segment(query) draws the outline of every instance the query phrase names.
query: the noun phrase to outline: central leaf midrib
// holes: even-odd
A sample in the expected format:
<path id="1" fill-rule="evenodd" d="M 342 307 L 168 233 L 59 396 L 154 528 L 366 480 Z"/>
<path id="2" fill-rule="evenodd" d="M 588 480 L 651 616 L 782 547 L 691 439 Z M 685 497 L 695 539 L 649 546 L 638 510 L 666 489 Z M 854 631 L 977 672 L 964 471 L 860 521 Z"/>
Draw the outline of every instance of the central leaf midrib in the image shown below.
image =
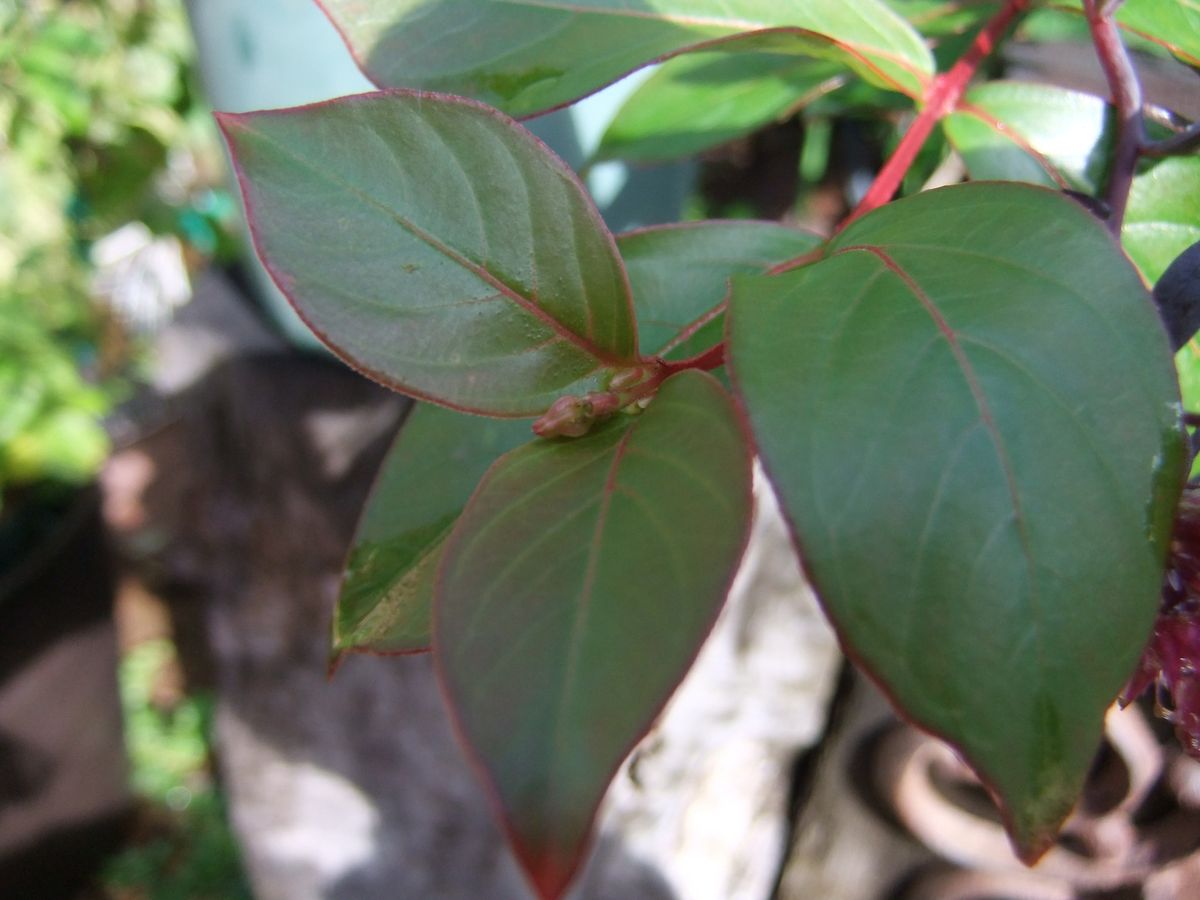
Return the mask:
<path id="1" fill-rule="evenodd" d="M 955 331 L 945 319 L 936 303 L 904 268 L 879 245 L 848 245 L 836 251 L 834 255 L 853 252 L 865 252 L 875 256 L 886 269 L 896 276 L 927 313 L 950 349 L 962 373 L 980 416 L 981 421 L 990 438 L 1005 480 L 1029 578 L 1029 604 L 1034 623 L 1034 636 L 1041 673 L 1049 671 L 1042 636 L 1041 624 L 1043 617 L 1033 546 L 1020 496 L 1014 468 L 986 395 L 970 360 L 957 338 Z"/>
<path id="2" fill-rule="evenodd" d="M 612 450 L 613 456 L 602 489 L 602 498 L 591 540 L 583 580 L 569 631 L 562 679 L 555 715 L 552 748 L 551 776 L 547 782 L 545 805 L 551 820 L 555 819 L 555 802 L 559 781 L 556 762 L 566 755 L 566 731 L 564 725 L 570 705 L 574 697 L 579 658 L 581 654 L 582 634 L 588 620 L 604 532 L 616 487 L 618 473 L 633 435 L 639 429 L 636 424 L 624 433 Z"/>
<path id="3" fill-rule="evenodd" d="M 473 274 L 483 282 L 511 300 L 521 309 L 595 359 L 614 366 L 623 366 L 633 363 L 634 359 L 624 359 L 600 348 L 583 336 L 578 334 L 533 302 L 494 276 L 483 267 L 412 222 L 400 212 L 380 202 L 351 183 L 335 175 L 327 169 L 315 166 L 260 129 L 251 132 L 309 171 L 326 181 L 347 191 L 368 205 L 384 213 L 405 230 L 434 250 Z"/>

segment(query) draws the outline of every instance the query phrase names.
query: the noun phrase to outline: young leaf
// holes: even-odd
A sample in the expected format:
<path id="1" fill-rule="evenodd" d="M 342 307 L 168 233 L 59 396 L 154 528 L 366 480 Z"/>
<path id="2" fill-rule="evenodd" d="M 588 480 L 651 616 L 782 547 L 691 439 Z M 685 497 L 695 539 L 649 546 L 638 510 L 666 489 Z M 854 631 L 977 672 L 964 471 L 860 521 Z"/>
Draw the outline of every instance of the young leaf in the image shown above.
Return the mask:
<path id="1" fill-rule="evenodd" d="M 368 76 L 380 86 L 416 86 L 476 97 L 519 117 L 570 103 L 648 63 L 734 38 L 763 33 L 758 48 L 764 52 L 791 53 L 835 59 L 877 84 L 920 97 L 933 71 L 931 56 L 918 34 L 880 0 L 815 0 L 786 4 L 771 0 L 323 0 L 322 4 Z"/>
<path id="2" fill-rule="evenodd" d="M 816 234 L 776 223 L 746 220 L 742 221 L 708 221 L 635 230 L 618 236 L 618 246 L 629 274 L 638 320 L 639 341 L 644 353 L 682 360 L 722 341 L 724 328 L 723 304 L 731 275 L 757 273 L 811 250 L 822 241 Z"/>
<path id="3" fill-rule="evenodd" d="M 1165 159 L 1134 179 L 1122 231 L 1122 243 L 1150 284 L 1156 283 L 1167 268 L 1185 249 L 1200 240 L 1200 157 L 1191 156 Z"/>
<path id="4" fill-rule="evenodd" d="M 313 330 L 348 363 L 396 390 L 459 409 L 501 416 L 535 416 L 560 396 L 600 389 L 608 373 L 635 362 L 635 327 L 626 277 L 613 239 L 575 175 L 521 126 L 485 106 L 458 98 L 396 90 L 362 95 L 291 109 L 218 117 L 234 156 L 257 249 L 272 276 Z"/>
<path id="5" fill-rule="evenodd" d="M 670 377 L 643 416 L 613 420 L 575 441 L 538 441 L 507 454 L 486 475 L 446 546 L 435 600 L 434 645 L 439 674 L 465 742 L 491 784 L 518 857 L 543 898 L 560 897 L 580 862 L 599 801 L 619 764 L 656 717 L 689 666 L 721 608 L 747 537 L 750 514 L 750 451 L 739 415 L 727 393 L 708 375 L 691 370 Z"/>
<path id="6" fill-rule="evenodd" d="M 499 420 L 465 415 L 423 403 L 413 408 L 384 461 L 359 524 L 343 579 L 333 622 L 332 648 L 336 655 L 352 650 L 385 653 L 422 652 L 430 648 L 433 583 L 444 542 L 480 477 L 499 455 L 533 438 L 527 420 Z"/>
<path id="7" fill-rule="evenodd" d="M 1182 478 L 1183 450 L 1170 348 L 1145 287 L 1100 223 L 1071 200 L 1048 190 L 1015 184 L 966 184 L 899 200 L 857 221 L 832 241 L 825 259 L 782 276 L 734 278 L 730 323 L 731 363 L 762 456 L 815 584 L 848 649 L 917 723 L 954 743 L 998 797 L 1014 844 L 1027 862 L 1039 858 L 1076 800 L 1098 745 L 1106 710 L 1132 670 L 1155 618 L 1171 521 Z"/>
<path id="8" fill-rule="evenodd" d="M 996 80 L 970 89 L 958 110 L 943 120 L 947 136 L 962 157 L 973 178 L 1015 180 L 1094 193 L 1101 185 L 1107 163 L 1106 150 L 1113 142 L 1107 103 L 1099 97 L 1048 85 Z"/>
<path id="9" fill-rule="evenodd" d="M 626 101 L 602 137 L 597 158 L 653 161 L 693 155 L 741 136 L 792 113 L 813 100 L 843 86 L 850 77 L 838 63 L 792 55 L 736 52 L 738 42 L 730 42 L 719 52 L 686 54 L 666 62 Z"/>

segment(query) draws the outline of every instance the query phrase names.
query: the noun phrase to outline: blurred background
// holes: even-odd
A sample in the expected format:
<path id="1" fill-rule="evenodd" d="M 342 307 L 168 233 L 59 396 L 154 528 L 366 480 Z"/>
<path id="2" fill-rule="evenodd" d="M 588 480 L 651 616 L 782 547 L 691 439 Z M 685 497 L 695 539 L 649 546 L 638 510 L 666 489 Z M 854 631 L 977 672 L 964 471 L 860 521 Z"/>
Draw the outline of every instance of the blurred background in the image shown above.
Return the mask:
<path id="1" fill-rule="evenodd" d="M 352 658 L 332 682 L 325 675 L 330 612 L 345 551 L 375 470 L 409 406 L 327 358 L 252 259 L 211 113 L 290 105 L 371 89 L 312 0 L 0 0 L 0 898 L 519 898 L 526 892 L 448 727 L 427 659 Z M 578 896 L 733 900 L 914 897 L 1185 897 L 1200 880 L 1200 776 L 1142 710 L 1117 718 L 1080 819 L 1036 874 L 1014 863 L 986 797 L 946 750 L 896 723 L 883 700 L 849 670 L 799 573 L 767 496 L 731 607 L 667 715 L 616 779 Z M 685 161 L 651 166 L 594 161 L 605 127 L 646 74 L 530 126 L 580 169 L 613 230 L 686 218 L 759 216 L 826 231 L 855 203 L 906 121 L 903 107 L 880 117 L 873 98 L 798 113 L 783 108 Z M 940 143 L 916 167 L 920 180 L 959 177 Z M 1182 356 L 1187 394 L 1200 391 L 1190 348 Z"/>

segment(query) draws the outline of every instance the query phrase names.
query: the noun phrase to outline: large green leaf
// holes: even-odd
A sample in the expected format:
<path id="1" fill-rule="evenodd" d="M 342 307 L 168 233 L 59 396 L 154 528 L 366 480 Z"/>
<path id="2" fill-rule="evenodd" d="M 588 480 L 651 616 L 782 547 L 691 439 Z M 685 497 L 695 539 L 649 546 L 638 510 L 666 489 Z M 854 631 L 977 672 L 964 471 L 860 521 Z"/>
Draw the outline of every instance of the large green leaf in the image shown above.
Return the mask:
<path id="1" fill-rule="evenodd" d="M 613 239 L 575 175 L 521 126 L 485 106 L 458 98 L 398 91 L 362 95 L 294 109 L 219 117 L 236 162 L 257 249 L 272 276 L 313 330 L 350 364 L 397 390 L 459 409 L 504 416 L 532 416 L 542 413 L 557 397 L 599 389 L 610 372 L 635 360 L 635 326 L 626 277 Z"/>
<path id="2" fill-rule="evenodd" d="M 1195 242 L 1200 241 L 1200 156 L 1165 159 L 1147 172 L 1134 179 L 1122 232 L 1122 241 L 1132 259 L 1136 262 L 1150 283 L 1154 284 L 1174 259 Z"/>
<path id="3" fill-rule="evenodd" d="M 993 81 L 970 89 L 959 109 L 944 120 L 945 131 L 974 178 L 1024 181 L 1054 187 L 1066 187 L 1094 193 L 1101 184 L 1112 139 L 1111 123 L 1106 102 L 1097 96 L 1046 85 L 1011 81 Z"/>
<path id="4" fill-rule="evenodd" d="M 646 355 L 659 355 L 669 359 L 683 359 L 722 341 L 724 329 L 723 305 L 731 275 L 760 272 L 811 250 L 822 241 L 813 233 L 775 223 L 748 221 L 710 221 L 645 228 L 619 235 L 618 245 L 628 271 L 637 312 L 640 345 Z"/>
<path id="5" fill-rule="evenodd" d="M 690 370 L 669 378 L 644 416 L 614 420 L 575 441 L 538 441 L 505 455 L 487 474 L 447 543 L 435 603 L 435 661 L 465 742 L 491 782 L 517 855 L 542 897 L 560 897 L 580 861 L 600 799 L 619 764 L 656 717 L 692 661 L 721 608 L 746 540 L 750 518 L 750 449 L 732 398 L 709 375 Z"/>
<path id="6" fill-rule="evenodd" d="M 746 134 L 803 107 L 807 103 L 844 85 L 850 76 L 837 63 L 785 54 L 739 53 L 732 44 L 719 52 L 693 52 L 665 62 L 624 104 L 604 134 L 597 152 L 597 158 L 651 161 L 692 155 Z"/>
<path id="7" fill-rule="evenodd" d="M 1142 282 L 1100 223 L 1070 199 L 1044 189 L 1015 184 L 968 184 L 921 194 L 889 205 L 854 223 L 832 241 L 824 260 L 782 276 L 734 278 L 730 325 L 731 363 L 764 461 L 820 595 L 849 650 L 917 723 L 956 744 L 1002 803 L 1013 842 L 1027 861 L 1043 853 L 1076 800 L 1100 739 L 1105 711 L 1134 667 L 1156 614 L 1166 547 L 1184 464 L 1177 391 L 1165 334 Z"/>
<path id="8" fill-rule="evenodd" d="M 411 411 L 383 464 L 361 518 L 348 560 L 333 623 L 332 646 L 336 654 L 351 650 L 387 653 L 421 652 L 430 648 L 433 582 L 445 540 L 483 473 L 499 455 L 533 438 L 528 421 L 501 420 L 469 416 L 422 403 Z"/>
<path id="9" fill-rule="evenodd" d="M 566 104 L 650 62 L 733 38 L 764 32 L 759 49 L 837 59 L 871 81 L 919 97 L 934 70 L 929 52 L 914 30 L 879 0 L 810 0 L 791 4 L 768 0 L 323 0 L 323 5 L 368 75 L 380 86 L 421 87 L 477 97 L 514 115 L 525 115 Z"/>

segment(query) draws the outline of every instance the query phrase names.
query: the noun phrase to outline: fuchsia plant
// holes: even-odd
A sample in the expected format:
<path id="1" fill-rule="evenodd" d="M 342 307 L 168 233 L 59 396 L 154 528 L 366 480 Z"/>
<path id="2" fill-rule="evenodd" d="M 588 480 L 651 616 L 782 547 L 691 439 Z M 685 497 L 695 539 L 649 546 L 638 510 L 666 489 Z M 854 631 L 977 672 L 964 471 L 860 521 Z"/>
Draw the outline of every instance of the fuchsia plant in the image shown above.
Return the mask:
<path id="1" fill-rule="evenodd" d="M 579 868 L 606 785 L 682 679 L 721 608 L 749 535 L 752 458 L 762 459 L 810 577 L 847 651 L 914 722 L 953 743 L 995 796 L 1018 854 L 1031 864 L 1049 847 L 1079 794 L 1113 700 L 1136 667 L 1129 695 L 1161 678 L 1194 751 L 1197 739 L 1195 502 L 1185 504 L 1154 645 L 1137 663 L 1159 609 L 1172 525 L 1189 458 L 1172 353 L 1194 332 L 1200 205 L 1198 126 L 1143 100 L 1122 33 L 1148 51 L 1200 66 L 1200 11 L 1188 0 L 945 3 L 917 0 L 325 0 L 324 7 L 381 91 L 288 110 L 218 116 L 234 156 L 259 255 L 301 315 L 339 357 L 370 377 L 420 400 L 389 455 L 361 523 L 334 619 L 334 652 L 433 653 L 449 707 L 531 882 L 542 897 L 560 897 Z M 609 129 L 600 155 L 645 158 L 696 150 L 800 109 L 870 108 L 897 128 L 897 147 L 858 207 L 829 239 L 774 223 L 713 221 L 610 234 L 576 175 L 513 119 L 566 105 L 642 65 L 666 60 Z M 1112 102 L 1049 85 L 979 78 L 982 64 L 1014 28 L 1091 36 L 1111 87 Z M 893 199 L 929 147 L 960 156 L 973 180 Z M 1170 339 L 1146 285 L 1155 283 Z"/>

